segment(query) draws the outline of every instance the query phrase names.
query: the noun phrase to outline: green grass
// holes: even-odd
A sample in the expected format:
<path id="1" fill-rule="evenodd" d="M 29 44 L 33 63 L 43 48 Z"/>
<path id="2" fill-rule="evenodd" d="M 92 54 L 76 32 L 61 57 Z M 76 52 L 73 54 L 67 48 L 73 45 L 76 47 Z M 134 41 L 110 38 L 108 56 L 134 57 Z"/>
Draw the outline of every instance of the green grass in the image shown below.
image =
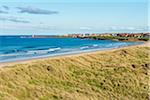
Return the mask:
<path id="1" fill-rule="evenodd" d="M 33 100 L 37 99 L 42 100 L 111 100 L 148 100 L 148 91 L 149 87 L 148 84 L 149 78 L 148 74 L 149 68 L 149 63 L 148 52 L 150 49 L 149 47 L 131 47 L 133 48 L 124 49 L 103 53 L 91 54 L 83 55 L 75 57 L 69 57 L 40 61 L 28 64 L 21 64 L 9 67 L 1 68 L 0 71 L 0 100 Z"/>
<path id="2" fill-rule="evenodd" d="M 115 40 L 113 39 L 120 40 L 128 40 L 128 37 L 124 37 L 114 36 L 93 36 L 89 38 L 94 39 L 100 40 L 98 39 L 103 40 Z"/>
<path id="3" fill-rule="evenodd" d="M 102 40 L 110 40 L 123 41 L 149 41 L 149 38 L 139 37 L 141 38 L 135 37 L 126 37 L 112 36 L 90 36 L 92 37 L 87 37 L 91 39 Z"/>
<path id="4" fill-rule="evenodd" d="M 149 41 L 150 39 L 150 38 L 146 38 L 142 37 L 137 39 L 140 39 L 138 40 Z"/>

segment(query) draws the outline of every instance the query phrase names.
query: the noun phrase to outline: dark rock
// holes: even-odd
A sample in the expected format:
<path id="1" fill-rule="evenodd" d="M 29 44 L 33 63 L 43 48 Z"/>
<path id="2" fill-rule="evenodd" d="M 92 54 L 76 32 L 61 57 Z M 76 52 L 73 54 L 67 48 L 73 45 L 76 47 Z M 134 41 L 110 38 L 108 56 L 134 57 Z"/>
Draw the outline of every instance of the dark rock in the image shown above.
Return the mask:
<path id="1" fill-rule="evenodd" d="M 79 92 L 79 90 L 75 90 L 78 92 Z"/>
<path id="2" fill-rule="evenodd" d="M 50 71 L 52 70 L 52 67 L 51 66 L 47 66 L 47 70 Z"/>
<path id="3" fill-rule="evenodd" d="M 145 74 L 146 75 L 148 75 L 147 71 Z"/>
<path id="4" fill-rule="evenodd" d="M 149 66 L 149 64 L 145 64 L 145 67 L 148 68 Z"/>
<path id="5" fill-rule="evenodd" d="M 136 68 L 137 67 L 133 64 L 132 63 L 132 68 Z"/>
<path id="6" fill-rule="evenodd" d="M 149 68 L 150 66 L 150 65 L 146 63 L 147 64 L 143 64 L 142 67 L 147 68 Z"/>
<path id="7" fill-rule="evenodd" d="M 57 99 L 59 98 L 55 95 L 53 95 L 53 98 Z"/>
<path id="8" fill-rule="evenodd" d="M 127 51 L 126 50 L 122 50 L 123 53 L 127 54 Z"/>

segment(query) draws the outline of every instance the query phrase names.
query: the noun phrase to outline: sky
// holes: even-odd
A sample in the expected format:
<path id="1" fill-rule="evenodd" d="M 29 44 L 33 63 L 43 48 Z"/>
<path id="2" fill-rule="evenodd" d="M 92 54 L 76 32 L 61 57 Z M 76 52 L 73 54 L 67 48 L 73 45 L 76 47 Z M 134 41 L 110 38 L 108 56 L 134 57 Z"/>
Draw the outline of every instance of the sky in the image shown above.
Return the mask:
<path id="1" fill-rule="evenodd" d="M 1 0 L 0 3 L 0 35 L 30 35 L 34 34 L 41 35 L 59 35 L 63 34 L 82 33 L 96 33 L 117 32 L 146 32 L 149 30 L 150 22 L 149 18 L 150 14 L 148 13 L 150 9 L 148 0 L 81 0 L 28 0 Z"/>

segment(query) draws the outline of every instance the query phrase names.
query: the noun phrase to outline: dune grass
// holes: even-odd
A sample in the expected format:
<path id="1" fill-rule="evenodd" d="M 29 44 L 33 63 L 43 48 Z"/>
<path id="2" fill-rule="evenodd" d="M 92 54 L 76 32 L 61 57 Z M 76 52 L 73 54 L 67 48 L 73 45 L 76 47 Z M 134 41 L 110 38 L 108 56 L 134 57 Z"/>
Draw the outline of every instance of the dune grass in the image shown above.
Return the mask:
<path id="1" fill-rule="evenodd" d="M 149 78 L 149 61 L 148 52 L 150 49 L 149 47 L 132 47 L 128 48 L 124 48 L 120 50 L 116 50 L 114 51 L 91 54 L 82 55 L 73 57 L 69 57 L 50 59 L 48 60 L 35 62 L 27 64 L 20 64 L 9 67 L 5 67 L 0 69 L 0 100 L 148 100 L 149 96 L 148 97 L 149 88 L 148 84 Z"/>

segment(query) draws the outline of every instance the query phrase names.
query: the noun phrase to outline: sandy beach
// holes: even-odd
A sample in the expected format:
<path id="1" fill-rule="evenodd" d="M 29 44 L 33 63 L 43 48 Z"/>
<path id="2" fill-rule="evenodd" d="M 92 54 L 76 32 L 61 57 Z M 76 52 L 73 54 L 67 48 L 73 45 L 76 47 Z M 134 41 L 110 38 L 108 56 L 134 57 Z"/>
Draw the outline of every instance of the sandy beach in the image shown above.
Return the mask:
<path id="1" fill-rule="evenodd" d="M 81 53 L 67 54 L 58 56 L 48 57 L 35 58 L 26 60 L 15 61 L 13 62 L 0 63 L 0 68 L 8 66 L 6 67 L 11 66 L 18 64 L 24 64 L 35 63 L 41 61 L 55 59 L 68 58 L 69 56 L 69 58 L 81 56 L 93 54 L 106 53 L 107 53 L 119 50 L 130 48 L 135 47 L 139 47 L 144 46 L 149 47 L 150 46 L 150 42 L 145 42 L 144 44 L 140 44 L 131 46 L 122 47 L 113 49 L 106 50 L 102 50 L 87 52 Z"/>

